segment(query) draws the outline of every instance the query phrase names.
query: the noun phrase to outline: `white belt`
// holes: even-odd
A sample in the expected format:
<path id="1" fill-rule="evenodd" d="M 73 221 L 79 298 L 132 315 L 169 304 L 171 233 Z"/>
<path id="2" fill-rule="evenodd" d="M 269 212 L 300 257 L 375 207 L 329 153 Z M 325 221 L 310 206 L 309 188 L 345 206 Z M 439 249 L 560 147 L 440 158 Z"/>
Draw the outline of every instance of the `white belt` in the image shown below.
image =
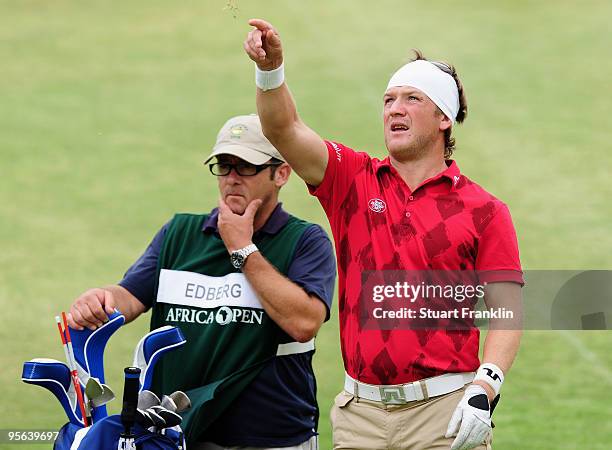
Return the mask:
<path id="1" fill-rule="evenodd" d="M 475 375 L 474 371 L 464 373 L 450 373 L 405 384 L 391 385 L 376 385 L 364 383 L 354 379 L 345 373 L 345 383 L 344 387 L 345 391 L 358 397 L 387 404 L 403 404 L 413 401 L 425 400 L 452 392 L 461 389 L 464 385 L 472 382 Z"/>
<path id="2" fill-rule="evenodd" d="M 304 353 L 315 349 L 315 340 L 314 338 L 304 343 L 298 342 L 292 342 L 283 344 L 279 344 L 277 351 L 276 356 L 283 356 L 295 354 Z"/>

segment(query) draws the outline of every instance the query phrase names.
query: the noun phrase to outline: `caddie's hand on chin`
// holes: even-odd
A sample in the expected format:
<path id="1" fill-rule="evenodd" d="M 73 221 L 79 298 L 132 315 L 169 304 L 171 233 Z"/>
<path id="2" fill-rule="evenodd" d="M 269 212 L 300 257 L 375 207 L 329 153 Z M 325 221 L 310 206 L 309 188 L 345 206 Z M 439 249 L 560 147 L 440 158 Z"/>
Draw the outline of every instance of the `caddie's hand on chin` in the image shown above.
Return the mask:
<path id="1" fill-rule="evenodd" d="M 451 450 L 468 450 L 483 444 L 488 435 L 491 431 L 491 412 L 486 390 L 480 385 L 472 384 L 466 389 L 463 397 L 456 408 L 449 423 L 445 436 L 447 439 L 456 436 L 451 446 Z"/>
<path id="2" fill-rule="evenodd" d="M 282 47 L 279 34 L 271 24 L 261 19 L 252 19 L 247 23 L 256 28 L 249 32 L 244 42 L 244 48 L 249 57 L 256 63 L 260 70 L 269 71 L 280 67 L 283 61 Z"/>
<path id="3" fill-rule="evenodd" d="M 243 248 L 251 244 L 254 230 L 253 226 L 255 215 L 262 202 L 259 198 L 251 201 L 242 215 L 235 214 L 223 199 L 219 199 L 219 204 L 218 227 L 220 235 L 229 253 L 236 250 Z"/>
<path id="4" fill-rule="evenodd" d="M 73 329 L 81 330 L 85 327 L 94 330 L 99 327 L 104 323 L 108 321 L 108 316 L 114 312 L 115 306 L 115 301 L 112 292 L 99 288 L 95 288 L 87 291 L 77 298 L 71 306 L 67 319 L 68 325 Z"/>

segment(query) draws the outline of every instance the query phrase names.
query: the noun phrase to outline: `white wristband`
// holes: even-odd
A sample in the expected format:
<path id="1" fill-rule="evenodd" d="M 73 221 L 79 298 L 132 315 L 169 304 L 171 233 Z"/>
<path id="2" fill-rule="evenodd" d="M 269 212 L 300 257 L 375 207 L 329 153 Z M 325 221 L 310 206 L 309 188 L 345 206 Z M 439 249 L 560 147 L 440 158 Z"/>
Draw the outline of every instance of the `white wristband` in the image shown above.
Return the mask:
<path id="1" fill-rule="evenodd" d="M 502 384 L 504 380 L 504 375 L 502 371 L 499 367 L 494 364 L 490 363 L 483 363 L 478 369 L 475 376 L 474 381 L 480 380 L 485 382 L 492 387 L 496 395 L 498 395 Z"/>
<path id="2" fill-rule="evenodd" d="M 256 69 L 255 73 L 256 75 L 255 79 L 257 87 L 258 87 L 264 91 L 275 89 L 279 87 L 283 84 L 284 80 L 284 62 L 279 67 L 270 71 L 266 71 L 260 70 L 256 64 Z"/>

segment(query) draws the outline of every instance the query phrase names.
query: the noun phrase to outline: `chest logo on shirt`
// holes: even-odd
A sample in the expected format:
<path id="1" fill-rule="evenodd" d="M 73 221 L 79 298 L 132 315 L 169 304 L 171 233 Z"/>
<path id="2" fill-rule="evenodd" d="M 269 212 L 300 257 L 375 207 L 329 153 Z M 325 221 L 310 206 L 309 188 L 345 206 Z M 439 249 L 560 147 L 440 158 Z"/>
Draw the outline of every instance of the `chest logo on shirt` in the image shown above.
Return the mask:
<path id="1" fill-rule="evenodd" d="M 376 213 L 381 213 L 385 211 L 386 209 L 386 203 L 382 200 L 378 198 L 374 198 L 369 200 L 368 205 L 370 210 Z"/>

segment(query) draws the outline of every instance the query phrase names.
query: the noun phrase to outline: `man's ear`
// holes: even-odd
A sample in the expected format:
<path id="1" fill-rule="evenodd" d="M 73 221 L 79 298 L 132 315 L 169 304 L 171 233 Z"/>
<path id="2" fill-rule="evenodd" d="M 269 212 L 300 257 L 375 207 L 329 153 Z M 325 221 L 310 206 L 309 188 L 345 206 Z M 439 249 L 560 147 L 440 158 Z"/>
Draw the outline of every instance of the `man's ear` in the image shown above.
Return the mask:
<path id="1" fill-rule="evenodd" d="M 439 131 L 444 131 L 452 127 L 452 122 L 446 115 L 442 113 L 441 115 L 439 129 L 441 130 Z"/>
<path id="2" fill-rule="evenodd" d="M 286 162 L 276 168 L 274 175 L 274 180 L 276 187 L 280 188 L 286 184 L 292 171 L 291 167 Z"/>

